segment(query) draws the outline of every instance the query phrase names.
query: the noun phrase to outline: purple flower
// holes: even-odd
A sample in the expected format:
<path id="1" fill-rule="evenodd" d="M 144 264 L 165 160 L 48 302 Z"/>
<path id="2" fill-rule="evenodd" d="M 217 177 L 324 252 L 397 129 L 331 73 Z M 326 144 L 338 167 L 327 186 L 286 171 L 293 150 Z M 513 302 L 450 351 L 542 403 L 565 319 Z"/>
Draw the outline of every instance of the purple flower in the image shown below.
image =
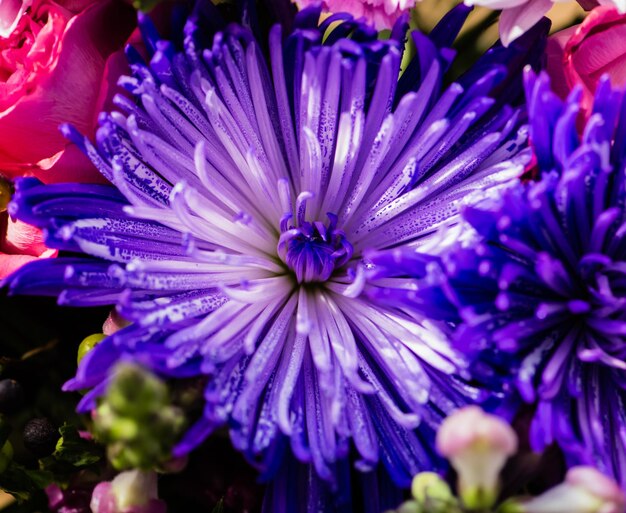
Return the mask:
<path id="1" fill-rule="evenodd" d="M 538 404 L 530 432 L 532 445 L 539 451 L 551 443 L 560 444 L 571 464 L 591 462 L 626 485 L 626 276 L 626 215 L 625 164 L 626 104 L 622 90 L 613 90 L 606 79 L 601 81 L 591 115 L 580 135 L 577 129 L 582 91 L 576 88 L 564 103 L 551 91 L 547 76 L 527 73 L 526 87 L 532 139 L 537 159 L 539 181 L 519 184 L 464 210 L 463 217 L 477 231 L 477 238 L 458 245 L 443 257 L 441 266 L 416 254 L 397 256 L 398 266 L 378 273 L 396 275 L 399 270 L 425 278 L 419 282 L 420 292 L 413 298 L 396 294 L 393 302 L 406 304 L 457 325 L 455 336 L 459 349 L 477 353 L 477 365 L 491 364 L 513 379 L 523 400 Z"/>
<path id="2" fill-rule="evenodd" d="M 529 158 L 518 110 L 504 105 L 519 90 L 518 66 L 536 54 L 545 32 L 541 26 L 522 45 L 492 50 L 463 80 L 442 91 L 442 78 L 454 54 L 448 49 L 469 10 L 462 6 L 451 12 L 429 38 L 413 32 L 417 54 L 400 76 L 405 26 L 399 22 L 388 41 L 347 15 L 334 15 L 319 24 L 319 8 L 300 11 L 289 32 L 277 25 L 263 39 L 242 25 L 223 22 L 215 6 L 200 2 L 185 24 L 182 49 L 160 38 L 146 17 L 139 18 L 151 57 L 148 65 L 131 48 L 128 53 L 134 75 L 122 81 L 138 102 L 116 98 L 120 111 L 101 115 L 96 147 L 68 127 L 64 129 L 116 187 L 72 184 L 45 186 L 30 178 L 20 181 L 10 209 L 13 215 L 45 228 L 49 246 L 85 255 L 25 267 L 8 281 L 13 293 L 58 294 L 60 303 L 77 306 L 116 304 L 119 314 L 133 323 L 103 340 L 85 357 L 67 390 L 95 387 L 79 405 L 89 410 L 105 387 L 109 369 L 119 359 L 131 359 L 167 377 L 207 376 L 205 415 L 186 433 L 174 452 L 179 455 L 190 451 L 218 427 L 228 423 L 233 444 L 270 477 L 276 470 L 286 449 L 307 466 L 303 474 L 337 484 L 338 470 L 352 448 L 358 470 L 370 471 L 382 462 L 397 485 L 408 486 L 413 474 L 438 462 L 432 446 L 434 430 L 448 411 L 483 397 L 480 389 L 470 383 L 463 356 L 450 348 L 436 324 L 403 308 L 385 306 L 364 292 L 393 282 L 366 284 L 364 250 L 419 246 L 431 242 L 436 228 L 456 224 L 458 209 L 472 191 L 498 188 L 519 176 Z M 277 501 L 285 500 L 286 490 L 273 492 Z"/>

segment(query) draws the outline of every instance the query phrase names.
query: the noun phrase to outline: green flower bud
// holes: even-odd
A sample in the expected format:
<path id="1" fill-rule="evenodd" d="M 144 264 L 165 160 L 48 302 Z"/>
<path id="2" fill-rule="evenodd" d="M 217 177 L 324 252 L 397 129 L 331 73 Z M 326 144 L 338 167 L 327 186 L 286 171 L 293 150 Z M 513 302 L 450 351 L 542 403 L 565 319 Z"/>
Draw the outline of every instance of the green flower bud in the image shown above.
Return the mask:
<path id="1" fill-rule="evenodd" d="M 169 403 L 169 394 L 166 385 L 155 376 L 135 366 L 126 364 L 117 367 L 114 380 L 109 389 L 107 396 L 107 401 L 118 414 L 128 414 L 136 417 L 150 414 L 154 409 L 156 405 L 164 405 Z M 165 416 L 167 411 L 162 412 Z"/>
<path id="2" fill-rule="evenodd" d="M 89 336 L 84 339 L 80 344 L 78 349 L 77 358 L 77 363 L 79 364 L 85 355 L 106 337 L 106 335 L 102 333 L 97 333 Z"/>
<path id="3" fill-rule="evenodd" d="M 455 499 L 448 484 L 437 474 L 433 472 L 420 472 L 413 479 L 411 487 L 412 494 L 418 503 L 425 503 L 428 501 L 449 502 Z"/>
<path id="4" fill-rule="evenodd" d="M 148 470 L 171 459 L 171 449 L 183 427 L 184 415 L 179 408 L 172 406 L 167 386 L 158 378 L 140 367 L 128 364 L 122 364 L 117 367 L 104 399 L 99 405 L 94 416 L 95 433 L 108 447 L 108 457 L 116 469 L 138 468 Z"/>

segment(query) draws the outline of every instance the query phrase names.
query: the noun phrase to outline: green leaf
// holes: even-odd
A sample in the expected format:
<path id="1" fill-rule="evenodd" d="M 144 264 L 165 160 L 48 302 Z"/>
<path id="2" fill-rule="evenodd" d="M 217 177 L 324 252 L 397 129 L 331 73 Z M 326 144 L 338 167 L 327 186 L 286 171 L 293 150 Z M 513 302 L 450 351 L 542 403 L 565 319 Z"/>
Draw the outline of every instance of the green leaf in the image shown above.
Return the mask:
<path id="1" fill-rule="evenodd" d="M 42 490 L 53 481 L 53 477 L 52 473 L 42 470 L 29 470 L 13 461 L 0 476 L 0 488 L 13 496 L 20 502 L 28 501 L 38 494 L 43 493 Z"/>
<path id="2" fill-rule="evenodd" d="M 100 449 L 93 443 L 82 438 L 75 426 L 68 424 L 64 424 L 59 430 L 61 437 L 52 456 L 58 461 L 68 463 L 76 467 L 83 467 L 91 465 L 101 460 L 102 456 Z"/>
<path id="3" fill-rule="evenodd" d="M 76 471 L 90 466 L 100 461 L 104 458 L 104 451 L 102 447 L 88 440 L 82 439 L 75 426 L 68 424 L 64 424 L 59 430 L 61 437 L 57 443 L 55 452 L 51 455 L 45 458 L 40 459 L 40 468 L 45 471 L 54 474 L 56 483 L 66 483 Z"/>

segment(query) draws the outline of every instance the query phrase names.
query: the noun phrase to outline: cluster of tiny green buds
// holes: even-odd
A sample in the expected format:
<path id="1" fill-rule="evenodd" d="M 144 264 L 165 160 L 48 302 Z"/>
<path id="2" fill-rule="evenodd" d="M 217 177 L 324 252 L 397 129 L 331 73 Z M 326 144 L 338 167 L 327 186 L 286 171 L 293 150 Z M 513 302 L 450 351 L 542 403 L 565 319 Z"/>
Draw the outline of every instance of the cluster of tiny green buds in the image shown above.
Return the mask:
<path id="1" fill-rule="evenodd" d="M 118 469 L 137 468 L 146 470 L 162 464 L 170 459 L 171 448 L 177 439 L 184 425 L 184 415 L 180 409 L 172 406 L 167 385 L 157 377 L 138 366 L 124 363 L 117 366 L 106 394 L 94 414 L 95 434 L 100 441 L 107 444 L 108 456 L 114 467 Z"/>
<path id="2" fill-rule="evenodd" d="M 394 513 L 460 513 L 459 503 L 447 482 L 439 475 L 433 472 L 422 472 L 414 476 L 411 487 L 412 499 L 404 502 Z"/>

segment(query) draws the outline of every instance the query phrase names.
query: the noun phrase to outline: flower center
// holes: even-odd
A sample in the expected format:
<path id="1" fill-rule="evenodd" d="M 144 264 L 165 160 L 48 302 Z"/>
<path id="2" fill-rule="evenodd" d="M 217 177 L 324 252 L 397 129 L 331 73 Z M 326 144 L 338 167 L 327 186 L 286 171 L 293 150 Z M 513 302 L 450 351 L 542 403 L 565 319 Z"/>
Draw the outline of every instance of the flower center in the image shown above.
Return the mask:
<path id="1" fill-rule="evenodd" d="M 322 282 L 328 280 L 336 268 L 340 267 L 351 259 L 353 252 L 353 246 L 346 240 L 344 232 L 336 228 L 337 216 L 328 213 L 329 222 L 325 224 L 321 222 L 303 222 L 296 226 L 283 226 L 282 233 L 278 243 L 278 254 L 283 261 L 295 275 L 298 283 L 309 282 Z"/>

